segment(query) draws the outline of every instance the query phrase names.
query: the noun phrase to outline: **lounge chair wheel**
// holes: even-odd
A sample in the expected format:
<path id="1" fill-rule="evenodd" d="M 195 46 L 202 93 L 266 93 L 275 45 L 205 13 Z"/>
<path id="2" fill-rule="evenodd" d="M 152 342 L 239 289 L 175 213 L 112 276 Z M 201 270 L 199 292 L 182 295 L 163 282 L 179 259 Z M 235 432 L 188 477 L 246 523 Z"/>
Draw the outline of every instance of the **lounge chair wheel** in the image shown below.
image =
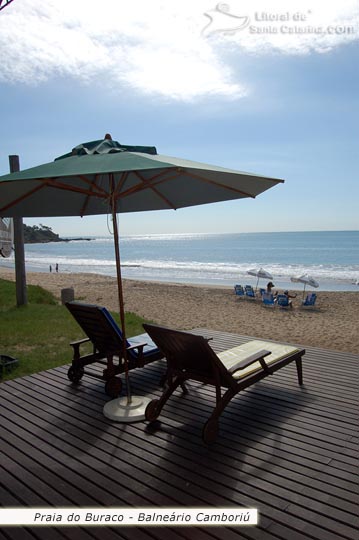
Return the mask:
<path id="1" fill-rule="evenodd" d="M 145 412 L 145 416 L 146 420 L 151 422 L 156 420 L 158 417 L 160 412 L 158 409 L 159 400 L 157 399 L 153 399 L 147 406 Z"/>
<path id="2" fill-rule="evenodd" d="M 73 368 L 75 367 L 71 366 L 70 367 L 67 374 L 70 381 L 74 383 L 78 383 L 81 379 L 84 374 L 84 370 L 82 367 L 78 368 Z"/>
<path id="3" fill-rule="evenodd" d="M 112 377 L 106 382 L 105 386 L 105 390 L 106 394 L 110 397 L 115 398 L 119 396 L 122 390 L 122 382 L 120 378 L 118 377 Z"/>
<path id="4" fill-rule="evenodd" d="M 208 420 L 205 424 L 203 428 L 202 435 L 202 437 L 205 443 L 209 444 L 215 442 L 216 439 L 218 434 L 218 422 L 219 421 L 211 419 L 213 420 Z"/>

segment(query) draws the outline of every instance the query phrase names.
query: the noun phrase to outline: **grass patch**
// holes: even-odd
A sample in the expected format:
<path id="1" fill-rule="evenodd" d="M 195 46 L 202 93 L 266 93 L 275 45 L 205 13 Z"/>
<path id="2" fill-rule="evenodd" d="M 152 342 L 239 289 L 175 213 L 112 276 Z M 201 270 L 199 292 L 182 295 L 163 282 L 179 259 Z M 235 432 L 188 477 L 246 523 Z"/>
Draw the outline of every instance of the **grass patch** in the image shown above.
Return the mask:
<path id="1" fill-rule="evenodd" d="M 6 310 L 10 307 L 15 307 L 16 303 L 16 287 L 15 282 L 0 279 L 0 311 Z M 27 292 L 28 300 L 29 304 L 46 304 L 55 305 L 58 303 L 52 293 L 46 290 L 39 286 L 31 285 L 27 287 Z"/>
<path id="2" fill-rule="evenodd" d="M 68 344 L 72 341 L 85 337 L 81 329 L 66 308 L 58 303 L 52 294 L 38 286 L 28 285 L 28 306 L 16 307 L 16 300 L 15 283 L 0 279 L 0 354 L 8 355 L 19 360 L 18 366 L 8 373 L 3 373 L 2 381 L 26 375 L 69 363 L 72 359 L 72 349 Z M 132 313 L 126 313 L 126 327 L 128 336 L 144 333 L 142 325 L 143 319 Z M 112 315 L 118 321 L 117 313 Z"/>

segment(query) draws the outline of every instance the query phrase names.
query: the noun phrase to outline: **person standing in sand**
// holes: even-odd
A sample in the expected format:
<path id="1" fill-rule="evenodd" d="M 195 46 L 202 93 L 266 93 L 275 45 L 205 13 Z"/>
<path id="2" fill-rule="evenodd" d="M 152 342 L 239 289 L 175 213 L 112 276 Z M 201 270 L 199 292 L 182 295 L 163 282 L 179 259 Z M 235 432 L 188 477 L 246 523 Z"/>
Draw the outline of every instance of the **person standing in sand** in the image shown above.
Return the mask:
<path id="1" fill-rule="evenodd" d="M 274 286 L 274 285 L 271 281 L 267 283 L 267 287 L 266 292 L 270 294 L 272 293 L 272 289 Z"/>
<path id="2" fill-rule="evenodd" d="M 291 300 L 289 299 L 294 298 L 298 297 L 297 296 L 297 294 L 291 295 L 288 290 L 285 290 L 283 294 L 288 298 L 288 304 L 291 309 L 293 308 L 293 305 Z"/>

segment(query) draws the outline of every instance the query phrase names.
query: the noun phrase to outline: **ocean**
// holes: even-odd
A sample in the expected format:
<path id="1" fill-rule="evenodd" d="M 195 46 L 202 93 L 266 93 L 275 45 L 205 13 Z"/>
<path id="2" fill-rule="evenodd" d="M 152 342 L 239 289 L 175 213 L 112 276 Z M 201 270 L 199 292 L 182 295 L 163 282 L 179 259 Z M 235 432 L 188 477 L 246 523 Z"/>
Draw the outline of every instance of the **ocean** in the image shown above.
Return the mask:
<path id="1" fill-rule="evenodd" d="M 321 290 L 336 290 L 359 291 L 359 231 L 328 231 L 322 232 L 239 233 L 227 234 L 167 234 L 128 236 L 121 237 L 120 244 L 122 271 L 123 277 L 132 279 L 184 283 L 234 286 L 235 283 L 256 285 L 256 278 L 250 276 L 246 273 L 251 268 L 262 267 L 272 274 L 275 286 L 281 288 L 300 289 L 302 285 L 289 282 L 291 276 L 309 273 L 319 282 Z M 116 272 L 114 254 L 113 237 L 45 244 L 25 244 L 26 271 L 49 271 L 50 264 L 54 270 L 57 263 L 61 272 L 87 272 L 115 276 Z M 13 260 L 9 258 L 0 260 L 1 266 L 13 266 Z M 263 279 L 260 284 L 266 285 Z"/>

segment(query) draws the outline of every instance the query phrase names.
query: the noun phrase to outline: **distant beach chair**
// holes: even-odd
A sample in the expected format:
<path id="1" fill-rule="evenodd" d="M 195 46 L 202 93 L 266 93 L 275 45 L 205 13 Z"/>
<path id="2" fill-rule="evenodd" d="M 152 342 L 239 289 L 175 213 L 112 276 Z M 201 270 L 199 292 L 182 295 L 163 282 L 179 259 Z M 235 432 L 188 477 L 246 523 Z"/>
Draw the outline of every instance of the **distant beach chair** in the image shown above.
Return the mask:
<path id="1" fill-rule="evenodd" d="M 266 307 L 275 307 L 274 295 L 271 293 L 264 292 L 262 295 L 262 305 Z"/>
<path id="2" fill-rule="evenodd" d="M 160 398 L 152 400 L 147 406 L 145 414 L 147 420 L 151 422 L 157 419 L 163 407 L 175 390 L 187 380 L 193 380 L 214 386 L 216 390 L 216 404 L 211 415 L 203 427 L 202 436 L 206 443 L 214 442 L 218 434 L 219 417 L 229 402 L 237 393 L 292 362 L 296 362 L 299 385 L 303 383 L 302 372 L 302 357 L 305 353 L 305 349 L 300 349 L 287 345 L 257 340 L 248 342 L 238 347 L 216 354 L 209 344 L 207 339 L 202 336 L 149 324 L 143 324 L 144 328 L 163 353 L 167 360 L 167 380 L 165 389 Z M 222 396 L 221 386 L 227 389 Z"/>
<path id="3" fill-rule="evenodd" d="M 242 285 L 236 284 L 234 287 L 234 291 L 237 296 L 244 296 L 244 290 Z"/>
<path id="4" fill-rule="evenodd" d="M 307 308 L 308 307 L 313 307 L 315 304 L 317 296 L 316 293 L 310 293 L 305 297 L 307 298 L 303 301 L 302 306 L 303 307 Z"/>
<path id="5" fill-rule="evenodd" d="M 95 362 L 105 365 L 102 377 L 93 373 L 87 372 L 86 374 L 106 381 L 105 390 L 109 396 L 116 397 L 120 394 L 122 387 L 121 379 L 115 375 L 123 373 L 125 369 L 123 358 L 123 335 L 121 330 L 106 308 L 77 302 L 67 302 L 65 305 L 87 336 L 86 338 L 70 343 L 73 350 L 73 360 L 68 372 L 68 379 L 74 383 L 78 383 L 85 373 L 84 367 Z M 147 333 L 126 339 L 126 345 L 129 371 L 164 357 Z M 80 345 L 90 342 L 93 344 L 93 353 L 80 355 Z"/>
<path id="6" fill-rule="evenodd" d="M 260 296 L 263 297 L 263 296 L 266 292 L 266 289 L 262 288 L 260 288 L 259 291 Z"/>
<path id="7" fill-rule="evenodd" d="M 289 308 L 290 306 L 290 301 L 287 295 L 282 294 L 278 294 L 276 297 L 276 302 L 279 307 L 284 308 Z"/>
<path id="8" fill-rule="evenodd" d="M 255 299 L 255 292 L 252 286 L 250 285 L 245 285 L 244 291 L 245 289 L 245 295 L 246 297 L 251 299 Z"/>

